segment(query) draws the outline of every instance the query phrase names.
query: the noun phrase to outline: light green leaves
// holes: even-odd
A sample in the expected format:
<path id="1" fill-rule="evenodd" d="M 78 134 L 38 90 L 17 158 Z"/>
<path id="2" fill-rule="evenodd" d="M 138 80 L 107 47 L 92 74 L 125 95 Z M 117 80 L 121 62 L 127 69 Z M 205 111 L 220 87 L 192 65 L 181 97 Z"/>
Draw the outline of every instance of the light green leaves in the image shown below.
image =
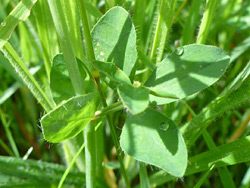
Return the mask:
<path id="1" fill-rule="evenodd" d="M 11 34 L 14 29 L 19 22 L 20 21 L 24 21 L 30 14 L 30 10 L 37 0 L 22 0 L 16 7 L 1 24 L 0 27 L 0 49 L 2 48 L 10 37 Z"/>
<path id="2" fill-rule="evenodd" d="M 54 110 L 42 117 L 41 122 L 42 129 L 45 140 L 52 143 L 57 143 L 74 137 L 83 130 L 86 125 L 94 118 L 94 114 L 97 108 L 98 100 L 98 95 L 95 93 L 91 93 L 86 95 L 74 97 L 70 99 L 64 103 L 60 105 Z"/>
<path id="3" fill-rule="evenodd" d="M 204 89 L 208 87 L 217 81 L 224 73 L 229 63 L 230 58 L 224 51 L 217 47 L 211 46 L 193 44 L 182 47 L 176 50 L 176 52 L 164 59 L 151 75 L 145 86 L 163 90 L 176 96 L 180 99 L 186 97 Z M 152 96 L 150 101 L 155 101 L 159 104 L 165 104 L 174 101 L 174 99 L 163 99 L 156 97 Z"/>
<path id="4" fill-rule="evenodd" d="M 118 86 L 117 91 L 123 103 L 129 111 L 133 114 L 137 114 L 144 111 L 148 106 L 149 102 L 149 93 L 150 91 L 145 88 L 141 87 L 134 87 L 131 85 L 125 84 L 121 84 L 123 85 Z"/>
<path id="5" fill-rule="evenodd" d="M 151 109 L 147 109 L 146 111 L 140 114 L 134 116 L 130 115 L 127 119 L 123 128 L 120 141 L 122 149 L 128 154 L 138 160 L 147 163 L 151 164 L 163 169 L 169 173 L 174 176 L 181 177 L 184 175 L 187 164 L 187 152 L 184 141 L 174 122 L 159 112 L 155 110 Z"/>
<path id="6" fill-rule="evenodd" d="M 111 62 L 115 63 L 117 67 L 124 71 L 128 76 L 130 76 L 137 59 L 136 44 L 136 34 L 135 29 L 131 20 L 128 13 L 124 9 L 120 7 L 114 7 L 107 12 L 98 22 L 92 31 L 93 45 L 96 59 L 100 61 Z"/>

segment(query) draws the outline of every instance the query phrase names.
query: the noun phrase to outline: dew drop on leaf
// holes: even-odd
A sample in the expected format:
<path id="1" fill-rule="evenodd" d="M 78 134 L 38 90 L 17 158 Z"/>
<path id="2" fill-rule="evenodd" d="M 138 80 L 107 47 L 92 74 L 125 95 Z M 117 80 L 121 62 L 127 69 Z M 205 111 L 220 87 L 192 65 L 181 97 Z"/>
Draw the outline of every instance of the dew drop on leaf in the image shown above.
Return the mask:
<path id="1" fill-rule="evenodd" d="M 165 123 L 161 123 L 160 128 L 162 131 L 167 131 L 169 127 L 169 124 L 168 124 L 164 122 Z"/>
<path id="2" fill-rule="evenodd" d="M 176 49 L 176 54 L 178 55 L 182 55 L 184 51 L 184 48 L 182 47 L 180 47 Z"/>
<path id="3" fill-rule="evenodd" d="M 6 22 L 2 22 L 1 25 L 3 27 L 7 26 L 6 25 Z"/>

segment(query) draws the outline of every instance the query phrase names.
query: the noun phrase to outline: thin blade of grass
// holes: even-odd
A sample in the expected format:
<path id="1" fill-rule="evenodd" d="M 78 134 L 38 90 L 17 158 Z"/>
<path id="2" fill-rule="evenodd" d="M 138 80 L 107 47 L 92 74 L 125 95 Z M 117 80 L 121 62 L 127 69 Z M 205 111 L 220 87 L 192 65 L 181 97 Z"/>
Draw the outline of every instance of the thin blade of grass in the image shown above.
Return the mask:
<path id="1" fill-rule="evenodd" d="M 140 179 L 140 187 L 143 188 L 150 188 L 150 185 L 148 177 L 146 165 L 142 162 L 138 162 L 140 163 L 140 169 L 139 173 Z"/>
<path id="2" fill-rule="evenodd" d="M 20 157 L 20 155 L 14 139 L 11 131 L 9 127 L 10 123 L 10 122 L 11 121 L 7 122 L 5 114 L 3 113 L 1 109 L 0 110 L 0 119 L 2 123 L 8 139 L 13 152 L 14 152 L 15 157 Z"/>
<path id="3" fill-rule="evenodd" d="M 48 1 L 52 16 L 60 44 L 64 57 L 66 64 L 72 83 L 76 95 L 79 95 L 84 94 L 83 81 L 81 77 L 77 63 L 72 42 L 70 38 L 69 30 L 68 30 L 64 15 L 62 6 L 61 1 L 54 1 L 50 0 Z"/>
<path id="4" fill-rule="evenodd" d="M 39 35 L 42 47 L 44 63 L 48 79 L 49 81 L 50 79 L 51 61 L 54 56 L 59 53 L 59 46 L 58 41 L 55 30 L 52 18 L 49 7 L 47 1 L 38 1 L 34 7 L 34 13 L 36 21 L 38 33 Z"/>
<path id="5" fill-rule="evenodd" d="M 72 1 L 64 0 L 62 2 L 63 11 L 65 16 L 65 20 L 68 28 L 71 41 L 76 57 L 80 59 L 83 63 L 84 62 L 84 58 L 83 53 L 84 52 L 83 48 L 83 44 L 81 35 L 80 24 L 80 16 L 77 8 L 77 4 L 76 0 L 70 0 Z"/>
<path id="6" fill-rule="evenodd" d="M 153 46 L 151 53 L 150 58 L 153 63 L 159 63 L 162 59 L 164 49 L 168 35 L 170 31 L 171 25 L 172 27 L 172 23 L 174 16 L 176 3 L 177 1 L 175 0 L 161 0 L 160 5 L 158 21 L 155 35 L 154 39 Z"/>
<path id="7" fill-rule="evenodd" d="M 214 169 L 215 165 L 212 165 L 212 166 L 202 177 L 199 181 L 194 187 L 195 188 L 199 188 L 203 185 L 201 184 L 204 184 L 205 181 L 208 177 L 211 171 Z"/>
<path id="8" fill-rule="evenodd" d="M 215 14 L 215 11 L 219 2 L 219 0 L 207 0 L 206 3 L 206 7 L 205 11 L 203 15 L 202 21 L 198 35 L 197 39 L 197 43 L 200 44 L 205 44 L 205 43 L 207 39 L 208 34 L 210 30 L 210 27 L 212 23 L 213 18 Z"/>
<path id="9" fill-rule="evenodd" d="M 44 108 L 47 111 L 49 111 L 53 109 L 53 104 L 47 97 L 47 96 L 40 87 L 36 80 L 35 79 L 31 74 L 28 69 L 24 63 L 21 59 L 16 52 L 8 42 L 7 42 L 3 48 L 2 50 L 5 55 L 8 59 L 13 67 L 14 67 L 16 71 L 25 83 L 35 97 L 38 101 Z"/>
<path id="10" fill-rule="evenodd" d="M 2 48 L 10 37 L 11 34 L 16 26 L 20 21 L 24 21 L 30 14 L 31 9 L 36 2 L 38 0 L 24 0 L 20 2 L 16 7 L 1 24 L 0 27 L 0 49 Z"/>
<path id="11" fill-rule="evenodd" d="M 189 165 L 186 171 L 185 176 L 187 176 L 200 172 L 208 170 L 210 166 L 216 164 L 215 168 L 229 166 L 241 163 L 248 162 L 250 159 L 250 150 L 249 146 L 250 140 L 250 136 L 243 138 L 231 143 L 222 145 L 209 151 L 202 153 L 190 158 L 189 161 Z M 167 182 L 174 179 L 176 178 L 167 174 L 164 176 L 165 172 L 161 171 L 154 174 L 150 177 L 150 185 L 153 186 L 158 186 Z"/>

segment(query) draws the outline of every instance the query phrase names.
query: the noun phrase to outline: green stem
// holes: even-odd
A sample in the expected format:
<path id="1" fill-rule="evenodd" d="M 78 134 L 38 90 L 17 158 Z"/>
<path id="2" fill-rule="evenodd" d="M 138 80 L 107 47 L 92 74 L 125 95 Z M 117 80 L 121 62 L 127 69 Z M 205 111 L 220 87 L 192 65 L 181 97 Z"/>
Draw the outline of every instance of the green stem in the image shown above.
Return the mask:
<path id="1" fill-rule="evenodd" d="M 82 21 L 82 23 L 84 31 L 84 35 L 86 43 L 87 54 L 90 61 L 94 61 L 96 59 L 95 58 L 90 31 L 87 16 L 85 6 L 83 1 L 79 0 L 78 1 L 80 9 L 80 13 Z M 111 114 L 107 114 L 107 118 L 108 122 L 111 132 L 112 139 L 116 149 L 117 153 L 119 153 L 119 145 L 115 129 L 113 125 L 112 119 L 110 115 Z M 94 80 L 95 78 L 97 88 L 101 98 L 103 107 L 106 108 L 107 106 L 106 100 L 102 88 L 100 84 L 98 73 L 96 76 L 94 73 Z M 127 188 L 130 188 L 129 182 L 127 176 L 124 166 L 123 161 L 121 155 L 118 154 L 118 159 L 120 163 L 121 172 L 124 178 Z"/>
<path id="2" fill-rule="evenodd" d="M 10 150 L 12 149 L 8 149 L 10 148 L 1 140 L 3 139 L 0 139 L 0 146 L 11 156 L 15 156 L 15 154 Z"/>
<path id="3" fill-rule="evenodd" d="M 113 124 L 112 118 L 110 114 L 107 114 L 107 118 L 111 133 L 111 135 L 114 145 L 116 149 L 118 158 L 120 165 L 121 172 L 123 176 L 124 180 L 125 183 L 127 188 L 130 188 L 130 186 L 126 171 L 124 165 L 123 160 L 119 152 L 119 144 L 118 139 L 116 133 L 116 131 Z M 106 108 L 107 106 L 106 100 L 104 96 L 103 92 L 100 85 L 100 82 L 97 82 L 98 90 L 99 90 L 102 101 L 103 107 Z"/>
<path id="4" fill-rule="evenodd" d="M 15 157 L 20 157 L 20 155 L 15 142 L 13 138 L 12 134 L 9 128 L 9 124 L 11 123 L 7 123 L 6 120 L 6 119 L 2 111 L 0 109 L 0 118 L 6 133 L 8 139 L 12 149 L 14 153 Z"/>
<path id="5" fill-rule="evenodd" d="M 45 110 L 47 112 L 53 109 L 54 105 L 47 97 L 46 95 L 40 87 L 38 83 L 37 83 L 35 79 L 30 73 L 28 69 L 24 63 L 21 59 L 16 52 L 8 42 L 6 42 L 6 43 L 2 50 L 4 54 L 8 59 L 11 64 L 27 86 L 38 101 L 43 107 Z"/>
<path id="6" fill-rule="evenodd" d="M 207 0 L 206 7 L 205 11 L 203 15 L 202 21 L 199 32 L 197 39 L 197 43 L 200 44 L 205 44 L 208 34 L 209 33 L 211 24 L 215 13 L 216 8 L 218 4 L 219 0 Z"/>
<path id="7" fill-rule="evenodd" d="M 65 19 L 61 3 L 61 1 L 58 1 L 48 0 L 49 5 L 54 23 L 61 47 L 66 64 L 73 87 L 76 94 L 76 95 L 80 95 L 84 93 L 83 85 L 83 81 L 81 77 L 79 69 L 77 64 L 73 47 L 70 37 L 70 36 Z"/>
<path id="8" fill-rule="evenodd" d="M 140 187 L 143 188 L 150 188 L 150 185 L 147 173 L 147 169 L 144 163 L 143 162 L 139 162 L 140 164 L 140 170 L 139 174 L 140 178 Z"/>
<path id="9" fill-rule="evenodd" d="M 143 64 L 144 64 L 152 71 L 155 69 L 156 65 L 152 63 L 146 55 L 139 49 L 138 50 L 138 57 L 141 61 Z"/>
<path id="10" fill-rule="evenodd" d="M 162 59 L 163 54 L 165 45 L 166 43 L 167 37 L 169 33 L 172 23 L 174 17 L 175 9 L 176 4 L 177 0 L 161 0 L 160 4 L 160 8 L 157 26 L 155 35 L 153 43 L 153 47 L 151 53 L 150 58 L 153 63 L 159 63 Z"/>
<path id="11" fill-rule="evenodd" d="M 95 121 L 90 122 L 85 128 L 84 132 L 85 148 L 85 155 L 86 179 L 86 187 L 89 188 L 95 188 L 96 182 L 96 155 L 95 138 Z"/>
<path id="12" fill-rule="evenodd" d="M 78 0 L 78 4 L 79 6 L 81 19 L 83 28 L 83 32 L 85 41 L 85 47 L 87 56 L 89 61 L 87 65 L 90 71 L 92 68 L 90 64 L 90 62 L 95 60 L 95 56 L 92 43 L 88 21 L 87 13 L 86 12 L 85 5 L 83 0 Z"/>
<path id="13" fill-rule="evenodd" d="M 80 155 L 82 151 L 85 147 L 85 143 L 83 143 L 73 158 L 69 164 L 62 177 L 61 178 L 61 179 L 58 185 L 58 188 L 61 188 L 65 180 L 73 166 L 75 164 L 77 159 Z M 101 126 L 102 122 L 101 122 L 95 127 L 95 131 L 97 131 L 100 126 Z"/>
<path id="14" fill-rule="evenodd" d="M 106 106 L 108 107 L 102 109 L 95 112 L 95 117 L 98 118 L 102 116 L 104 116 L 111 113 L 121 110 L 124 108 L 123 104 L 120 100 L 119 102 L 114 103 L 109 106 Z"/>
<path id="15" fill-rule="evenodd" d="M 69 33 L 74 51 L 76 56 L 77 57 L 83 62 L 84 62 L 84 58 L 83 54 L 84 54 L 81 32 L 80 27 L 80 20 L 77 8 L 77 2 L 74 0 L 70 1 L 66 0 L 62 0 L 62 5 L 64 12 L 65 17 L 69 32 Z"/>
<path id="16" fill-rule="evenodd" d="M 134 10 L 134 14 L 133 18 L 134 22 L 137 32 L 136 31 L 137 35 L 137 42 L 139 49 L 142 49 L 140 50 L 144 51 L 144 47 L 142 41 L 143 28 L 144 22 L 145 7 L 146 3 L 145 0 L 135 0 Z"/>

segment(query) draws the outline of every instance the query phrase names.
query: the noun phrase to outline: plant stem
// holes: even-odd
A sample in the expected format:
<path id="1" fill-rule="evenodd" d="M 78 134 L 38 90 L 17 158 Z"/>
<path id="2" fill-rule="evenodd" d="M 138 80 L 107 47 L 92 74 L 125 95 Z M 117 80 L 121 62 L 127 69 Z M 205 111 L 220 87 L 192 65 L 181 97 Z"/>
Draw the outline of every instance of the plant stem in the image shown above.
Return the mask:
<path id="1" fill-rule="evenodd" d="M 1 138 L 0 140 L 0 146 L 11 156 L 15 156 L 15 155 L 11 150 L 2 140 Z"/>
<path id="2" fill-rule="evenodd" d="M 140 178 L 140 187 L 143 188 L 150 188 L 150 185 L 147 173 L 147 169 L 144 163 L 143 162 L 139 162 L 140 166 L 140 170 L 139 174 Z"/>
<path id="3" fill-rule="evenodd" d="M 88 21 L 87 15 L 84 2 L 83 0 L 78 0 L 78 4 L 79 6 L 81 19 L 83 27 L 83 31 L 85 42 L 85 46 L 87 57 L 87 58 L 89 61 L 87 65 L 87 66 L 91 72 L 92 68 L 90 63 L 95 60 L 95 56 L 92 43 Z"/>
<path id="4" fill-rule="evenodd" d="M 124 165 L 123 160 L 119 152 L 119 144 L 118 139 L 116 133 L 116 131 L 114 127 L 112 119 L 110 114 L 107 114 L 107 118 L 111 133 L 111 135 L 114 145 L 116 149 L 118 158 L 120 165 L 121 172 L 123 176 L 124 180 L 125 183 L 127 188 L 130 188 L 130 186 L 126 171 Z M 101 88 L 100 83 L 101 82 L 97 82 L 97 83 L 101 97 L 103 106 L 105 108 L 107 107 L 106 98 L 105 100 L 104 95 Z"/>
<path id="5" fill-rule="evenodd" d="M 231 137 L 228 142 L 229 143 L 235 141 L 243 134 L 247 127 L 250 120 L 250 113 L 249 113 L 246 118 L 240 125 Z"/>
<path id="6" fill-rule="evenodd" d="M 24 63 L 21 59 L 16 52 L 8 42 L 6 42 L 6 43 L 2 50 L 4 54 L 8 59 L 11 64 L 27 86 L 38 101 L 43 107 L 45 110 L 47 112 L 53 109 L 54 105 L 47 97 L 46 95 L 40 87 L 38 83 L 37 83 L 35 79 L 30 73 L 28 69 Z"/>
<path id="7" fill-rule="evenodd" d="M 70 37 L 70 36 L 65 19 L 61 3 L 61 1 L 58 1 L 48 0 L 52 16 L 55 26 L 59 40 L 63 54 L 72 84 L 76 95 L 80 95 L 84 93 L 83 85 L 83 81 L 81 77 L 79 69 L 77 64 L 73 47 Z"/>
<path id="8" fill-rule="evenodd" d="M 121 101 L 114 103 L 109 106 L 106 106 L 108 107 L 102 109 L 95 112 L 95 117 L 98 118 L 102 116 L 104 116 L 111 113 L 118 111 L 123 109 L 124 107 Z"/>
<path id="9" fill-rule="evenodd" d="M 139 49 L 138 50 L 138 57 L 141 61 L 144 65 L 145 64 L 152 72 L 156 67 L 156 65 L 152 63 L 146 55 Z"/>
<path id="10" fill-rule="evenodd" d="M 6 119 L 2 111 L 1 110 L 0 108 L 0 118 L 6 133 L 8 139 L 12 149 L 14 153 L 15 157 L 20 157 L 20 155 L 15 142 L 13 138 L 12 134 L 9 128 L 9 124 L 11 123 L 7 123 L 6 120 Z"/>
<path id="11" fill-rule="evenodd" d="M 157 26 L 155 35 L 153 43 L 153 47 L 151 52 L 150 59 L 153 63 L 159 63 L 162 59 L 163 54 L 165 45 L 166 44 L 166 40 L 170 30 L 174 16 L 175 10 L 175 8 L 177 0 L 161 0 L 160 4 L 160 8 Z"/>
<path id="12" fill-rule="evenodd" d="M 197 43 L 200 44 L 205 44 L 208 34 L 209 33 L 211 24 L 215 13 L 216 8 L 218 4 L 219 0 L 207 0 L 206 7 L 205 11 L 203 15 L 202 21 L 199 32 L 197 39 Z"/>
<path id="13" fill-rule="evenodd" d="M 95 138 L 95 121 L 90 122 L 85 128 L 84 132 L 85 148 L 85 158 L 86 176 L 86 187 L 89 188 L 94 188 L 96 183 L 95 184 L 96 176 L 96 155 Z"/>
<path id="14" fill-rule="evenodd" d="M 78 0 L 79 5 L 80 9 L 80 13 L 82 21 L 84 31 L 84 35 L 86 42 L 87 55 L 90 61 L 94 61 L 96 59 L 95 58 L 90 31 L 87 17 L 86 10 L 84 4 L 85 3 L 80 0 Z M 121 172 L 124 178 L 127 188 L 130 188 L 129 182 L 127 176 L 124 166 L 123 161 L 121 155 L 120 156 L 118 152 L 119 148 L 119 145 L 115 129 L 113 125 L 112 119 L 110 115 L 111 114 L 107 114 L 107 118 L 108 122 L 111 132 L 112 139 L 115 146 L 116 150 L 118 154 L 118 159 L 120 164 Z M 96 83 L 96 85 L 98 92 L 99 92 L 103 107 L 106 108 L 107 106 L 106 100 L 102 88 L 100 84 L 99 77 L 99 72 L 96 70 L 94 70 L 94 72 L 93 76 Z M 96 72 L 97 74 L 94 73 Z"/>
<path id="15" fill-rule="evenodd" d="M 84 53 L 81 33 L 80 26 L 80 20 L 77 8 L 77 2 L 74 0 L 70 1 L 66 0 L 62 0 L 62 5 L 68 29 L 72 44 L 76 57 L 78 57 L 83 63 L 84 61 Z"/>
<path id="16" fill-rule="evenodd" d="M 137 41 L 139 49 L 142 49 L 140 50 L 144 51 L 144 46 L 141 45 L 143 45 L 142 41 L 143 27 L 144 21 L 145 7 L 146 3 L 145 0 L 135 0 L 134 10 L 134 14 L 133 18 L 135 26 L 136 29 L 137 27 Z"/>

